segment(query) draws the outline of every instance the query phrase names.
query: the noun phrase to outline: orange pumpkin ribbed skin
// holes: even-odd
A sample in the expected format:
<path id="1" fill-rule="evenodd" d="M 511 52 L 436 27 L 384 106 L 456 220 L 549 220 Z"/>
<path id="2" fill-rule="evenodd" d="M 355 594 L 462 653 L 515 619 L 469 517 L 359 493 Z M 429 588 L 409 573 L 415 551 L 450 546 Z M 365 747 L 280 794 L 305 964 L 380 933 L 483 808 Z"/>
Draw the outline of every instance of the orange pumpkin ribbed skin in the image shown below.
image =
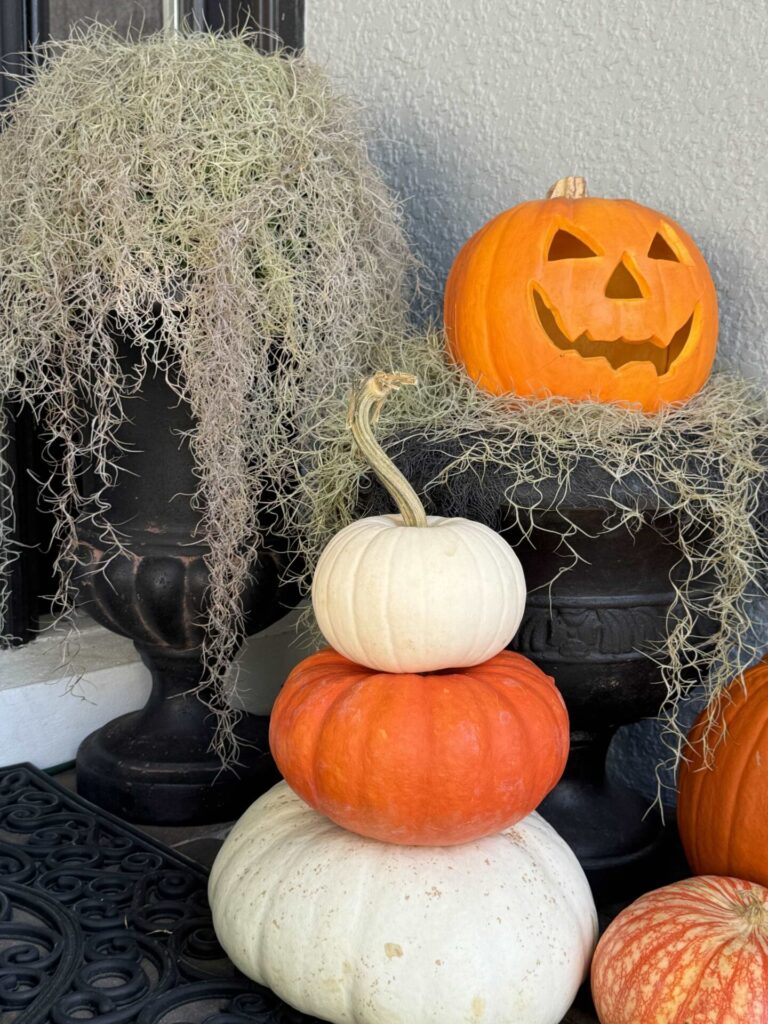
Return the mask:
<path id="1" fill-rule="evenodd" d="M 715 726 L 708 745 L 712 748 L 711 762 L 704 767 L 701 740 L 706 721 L 704 713 L 699 717 L 689 736 L 693 751 L 692 757 L 680 765 L 678 788 L 678 826 L 685 853 L 692 868 L 698 873 L 735 875 L 768 886 L 768 659 L 745 672 L 743 683 L 735 681 L 720 702 Z"/>
<path id="2" fill-rule="evenodd" d="M 477 667 L 420 674 L 384 674 L 356 665 L 329 648 L 305 659 L 290 674 L 273 708 L 269 741 L 275 761 L 288 783 L 304 801 L 345 829 L 385 842 L 406 845 L 458 845 L 502 830 L 528 815 L 554 786 L 564 770 L 569 747 L 568 715 L 554 682 L 525 657 L 506 650 Z"/>
<path id="3" fill-rule="evenodd" d="M 591 972 L 592 994 L 601 1024 L 768 1024 L 768 889 L 736 878 L 704 876 L 685 880 L 644 895 L 617 916 L 602 937 L 595 952 Z"/>
<path id="4" fill-rule="evenodd" d="M 663 404 L 684 401 L 701 388 L 709 376 L 715 355 L 718 329 L 717 298 L 708 267 L 692 239 L 668 217 L 632 201 L 595 198 L 554 198 L 523 203 L 493 218 L 466 243 L 457 256 L 446 283 L 444 317 L 451 355 L 482 388 L 493 393 L 540 397 L 550 394 L 574 400 L 637 403 L 646 411 L 654 411 Z"/>

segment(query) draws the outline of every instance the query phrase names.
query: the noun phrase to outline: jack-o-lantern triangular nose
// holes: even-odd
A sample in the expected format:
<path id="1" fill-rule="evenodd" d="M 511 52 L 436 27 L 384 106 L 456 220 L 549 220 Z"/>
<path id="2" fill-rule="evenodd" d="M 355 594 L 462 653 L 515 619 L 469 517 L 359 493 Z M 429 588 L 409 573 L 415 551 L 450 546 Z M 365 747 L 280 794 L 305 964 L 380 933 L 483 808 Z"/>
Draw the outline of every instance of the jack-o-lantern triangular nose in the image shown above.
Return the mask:
<path id="1" fill-rule="evenodd" d="M 644 295 L 639 282 L 622 258 L 615 268 L 608 281 L 605 290 L 606 297 L 614 299 L 642 299 Z"/>

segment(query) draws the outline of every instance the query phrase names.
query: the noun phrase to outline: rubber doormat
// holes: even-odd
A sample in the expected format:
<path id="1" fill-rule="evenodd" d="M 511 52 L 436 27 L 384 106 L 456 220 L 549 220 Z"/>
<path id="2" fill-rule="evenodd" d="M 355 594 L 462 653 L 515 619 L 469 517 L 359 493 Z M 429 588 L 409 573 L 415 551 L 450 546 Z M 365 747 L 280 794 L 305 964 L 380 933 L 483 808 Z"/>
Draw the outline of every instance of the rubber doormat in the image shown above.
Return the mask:
<path id="1" fill-rule="evenodd" d="M 215 940 L 206 896 L 207 872 L 196 864 L 66 790 L 29 764 L 0 768 L 0 1024 L 174 1024 L 313 1024 L 315 1020 L 287 1007 L 277 997 L 238 974 Z"/>

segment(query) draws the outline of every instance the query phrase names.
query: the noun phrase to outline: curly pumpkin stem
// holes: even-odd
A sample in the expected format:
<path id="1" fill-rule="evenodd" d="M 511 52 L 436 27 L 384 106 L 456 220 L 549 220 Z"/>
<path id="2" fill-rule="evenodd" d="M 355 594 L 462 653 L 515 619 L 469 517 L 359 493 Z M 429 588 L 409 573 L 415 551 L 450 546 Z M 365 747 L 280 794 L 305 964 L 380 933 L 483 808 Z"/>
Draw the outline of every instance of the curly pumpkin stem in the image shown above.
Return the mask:
<path id="1" fill-rule="evenodd" d="M 740 911 L 740 915 L 749 929 L 753 931 L 760 931 L 764 933 L 768 927 L 768 913 L 762 900 L 757 897 L 754 893 L 749 893 Z"/>
<path id="2" fill-rule="evenodd" d="M 587 194 L 586 178 L 579 176 L 568 176 L 557 181 L 549 190 L 546 199 L 559 198 L 574 199 L 585 198 Z"/>
<path id="3" fill-rule="evenodd" d="M 352 394 L 349 402 L 347 423 L 358 447 L 378 478 L 396 503 L 405 526 L 424 527 L 428 525 L 424 506 L 409 482 L 383 450 L 374 436 L 373 427 L 379 417 L 381 408 L 387 396 L 404 385 L 417 385 L 417 377 L 411 374 L 378 372 L 363 382 L 359 389 Z"/>

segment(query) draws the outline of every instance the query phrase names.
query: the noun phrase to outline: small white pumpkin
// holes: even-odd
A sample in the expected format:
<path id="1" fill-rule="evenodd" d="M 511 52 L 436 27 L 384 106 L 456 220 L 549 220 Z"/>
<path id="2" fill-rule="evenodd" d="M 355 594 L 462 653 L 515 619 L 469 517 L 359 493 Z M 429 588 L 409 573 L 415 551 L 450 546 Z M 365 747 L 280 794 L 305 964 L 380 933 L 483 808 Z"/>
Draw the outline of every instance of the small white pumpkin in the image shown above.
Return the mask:
<path id="1" fill-rule="evenodd" d="M 340 1024 L 557 1024 L 565 1014 L 586 974 L 597 937 L 596 911 L 587 881 L 573 853 L 552 828 L 535 813 L 500 834 L 456 847 L 408 847 L 384 844 L 345 831 L 311 809 L 282 781 L 253 804 L 231 831 L 213 866 L 208 890 L 216 936 L 236 967 L 301 1011 Z"/>
<path id="2" fill-rule="evenodd" d="M 423 672 L 477 665 L 495 656 L 509 644 L 520 625 L 526 598 L 525 578 L 519 560 L 505 540 L 486 525 L 461 518 L 427 517 L 417 494 L 374 439 L 372 424 L 386 395 L 404 383 L 417 383 L 412 375 L 379 373 L 366 381 L 350 406 L 350 425 L 357 444 L 400 509 L 400 514 L 365 518 L 348 525 L 329 542 L 317 563 L 312 586 L 312 603 L 320 629 L 330 646 L 355 663 L 377 670 L 394 673 Z"/>

